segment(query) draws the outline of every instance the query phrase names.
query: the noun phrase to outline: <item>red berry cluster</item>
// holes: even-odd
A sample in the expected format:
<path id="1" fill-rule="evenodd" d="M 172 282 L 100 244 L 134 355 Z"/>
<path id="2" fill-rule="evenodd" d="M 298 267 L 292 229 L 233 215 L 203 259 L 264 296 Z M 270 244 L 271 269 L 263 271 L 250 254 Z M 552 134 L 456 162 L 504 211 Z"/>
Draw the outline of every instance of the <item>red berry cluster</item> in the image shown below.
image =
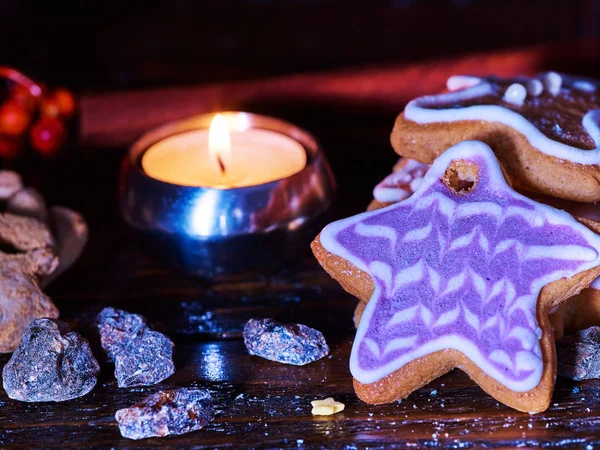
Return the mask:
<path id="1" fill-rule="evenodd" d="M 51 90 L 45 89 L 13 69 L 0 67 L 0 78 L 4 76 L 9 79 L 10 84 L 6 98 L 0 106 L 0 158 L 13 159 L 21 154 L 28 138 L 31 148 L 44 157 L 50 157 L 55 156 L 66 141 L 68 121 L 74 116 L 76 109 L 76 102 L 73 94 L 69 91 L 62 88 Z"/>

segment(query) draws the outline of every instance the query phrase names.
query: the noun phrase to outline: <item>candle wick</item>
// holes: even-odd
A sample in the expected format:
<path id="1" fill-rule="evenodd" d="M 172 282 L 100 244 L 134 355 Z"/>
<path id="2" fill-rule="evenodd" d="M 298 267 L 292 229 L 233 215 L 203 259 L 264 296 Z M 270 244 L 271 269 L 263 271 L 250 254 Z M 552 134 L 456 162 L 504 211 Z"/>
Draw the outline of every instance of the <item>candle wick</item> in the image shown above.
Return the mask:
<path id="1" fill-rule="evenodd" d="M 217 159 L 220 169 L 222 175 L 225 176 L 226 174 L 226 169 L 225 165 L 223 161 L 219 155 L 217 155 Z"/>

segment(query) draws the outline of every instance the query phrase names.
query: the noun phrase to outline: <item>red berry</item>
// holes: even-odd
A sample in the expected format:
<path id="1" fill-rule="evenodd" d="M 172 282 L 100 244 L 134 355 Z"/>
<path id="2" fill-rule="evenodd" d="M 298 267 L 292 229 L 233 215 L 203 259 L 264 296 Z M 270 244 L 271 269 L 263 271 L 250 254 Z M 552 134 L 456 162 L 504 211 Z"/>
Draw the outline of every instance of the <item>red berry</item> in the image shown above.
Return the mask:
<path id="1" fill-rule="evenodd" d="M 44 157 L 51 157 L 55 155 L 66 140 L 66 129 L 64 125 L 59 119 L 50 117 L 41 117 L 33 126 L 30 130 L 30 141 L 33 148 Z"/>
<path id="2" fill-rule="evenodd" d="M 35 110 L 36 106 L 36 99 L 26 87 L 21 85 L 15 85 L 10 92 L 10 96 L 13 101 L 20 105 L 23 109 L 29 113 L 31 113 Z"/>
<path id="3" fill-rule="evenodd" d="M 69 118 L 73 115 L 76 109 L 76 103 L 74 95 L 68 90 L 63 88 L 58 88 L 53 93 L 53 97 L 57 104 L 61 115 L 63 117 Z"/>
<path id="4" fill-rule="evenodd" d="M 0 158 L 5 159 L 15 159 L 21 152 L 22 147 L 21 146 L 19 140 L 2 137 L 0 135 Z"/>
<path id="5" fill-rule="evenodd" d="M 60 108 L 58 103 L 54 97 L 50 96 L 46 97 L 46 96 L 42 98 L 40 107 L 42 116 L 45 116 L 54 118 L 59 117 L 60 113 Z"/>
<path id="6" fill-rule="evenodd" d="M 0 133 L 9 136 L 18 136 L 26 132 L 30 119 L 28 114 L 23 107 L 22 107 L 17 103 L 11 100 L 9 100 L 0 106 Z"/>

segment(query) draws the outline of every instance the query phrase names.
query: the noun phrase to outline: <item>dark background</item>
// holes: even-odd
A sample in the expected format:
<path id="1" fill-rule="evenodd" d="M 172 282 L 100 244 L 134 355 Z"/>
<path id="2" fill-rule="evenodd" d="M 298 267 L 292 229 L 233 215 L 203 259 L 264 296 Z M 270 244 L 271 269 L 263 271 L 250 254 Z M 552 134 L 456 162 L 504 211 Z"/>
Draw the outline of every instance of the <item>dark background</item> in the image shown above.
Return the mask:
<path id="1" fill-rule="evenodd" d="M 144 1 L 108 0 L 100 1 L 66 0 L 60 1 L 0 0 L 0 64 L 12 64 L 49 83 L 66 85 L 76 90 L 94 90 L 208 82 L 259 77 L 286 73 L 322 70 L 425 59 L 477 50 L 512 47 L 536 43 L 555 42 L 598 36 L 600 32 L 600 0 L 378 0 L 357 2 L 333 0 L 204 0 L 148 0 Z"/>

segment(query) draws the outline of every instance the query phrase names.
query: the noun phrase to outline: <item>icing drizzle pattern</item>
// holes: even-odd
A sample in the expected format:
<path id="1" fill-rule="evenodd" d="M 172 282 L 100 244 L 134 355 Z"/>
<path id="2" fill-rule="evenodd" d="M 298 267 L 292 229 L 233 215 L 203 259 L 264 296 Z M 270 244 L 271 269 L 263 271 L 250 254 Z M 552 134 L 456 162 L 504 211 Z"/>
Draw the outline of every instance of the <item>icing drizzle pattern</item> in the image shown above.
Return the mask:
<path id="1" fill-rule="evenodd" d="M 454 76 L 449 79 L 447 84 L 451 92 L 420 97 L 409 102 L 404 111 L 406 119 L 422 124 L 440 122 L 469 121 L 484 121 L 501 123 L 511 127 L 523 134 L 536 149 L 548 155 L 582 164 L 600 164 L 600 90 L 597 82 L 553 72 L 547 72 L 533 78 L 521 77 L 511 79 L 467 77 Z M 506 90 L 515 83 L 527 86 L 527 96 L 520 101 L 523 92 L 519 92 L 519 101 L 511 101 L 511 96 L 505 97 Z"/>
<path id="2" fill-rule="evenodd" d="M 436 160 L 413 196 L 389 207 L 351 217 L 331 224 L 322 231 L 320 239 L 324 248 L 371 275 L 375 283 L 375 291 L 362 316 L 351 354 L 350 367 L 354 378 L 363 383 L 375 382 L 413 360 L 436 351 L 451 348 L 461 351 L 489 375 L 512 390 L 523 392 L 535 388 L 541 379 L 543 365 L 539 341 L 541 334 L 536 317 L 537 299 L 542 286 L 563 277 L 568 277 L 599 264 L 600 238 L 566 213 L 533 201 L 513 191 L 505 182 L 496 158 L 488 146 L 480 142 L 468 141 L 452 147 Z M 456 159 L 468 160 L 479 168 L 478 182 L 471 192 L 459 196 L 440 181 L 448 166 Z"/>
<path id="3" fill-rule="evenodd" d="M 408 159 L 401 159 L 398 164 L 398 169 L 385 178 L 374 188 L 373 195 L 376 200 L 382 203 L 394 203 L 410 197 L 420 184 L 424 175 L 431 165 Z"/>

